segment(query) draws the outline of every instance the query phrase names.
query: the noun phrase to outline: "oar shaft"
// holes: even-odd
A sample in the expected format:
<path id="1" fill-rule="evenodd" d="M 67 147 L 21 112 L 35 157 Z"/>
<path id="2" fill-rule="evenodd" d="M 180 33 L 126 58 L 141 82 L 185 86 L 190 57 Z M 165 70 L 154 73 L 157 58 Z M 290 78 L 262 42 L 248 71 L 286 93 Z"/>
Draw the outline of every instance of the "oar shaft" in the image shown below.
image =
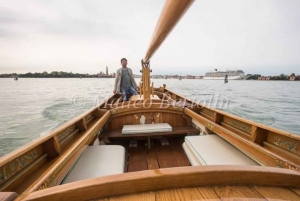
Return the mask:
<path id="1" fill-rule="evenodd" d="M 194 1 L 195 0 L 166 0 L 164 7 L 162 11 L 159 19 L 151 41 L 147 51 L 146 55 L 143 60 L 144 62 L 148 62 L 152 56 L 162 43 L 175 26 L 177 23 L 187 10 Z"/>

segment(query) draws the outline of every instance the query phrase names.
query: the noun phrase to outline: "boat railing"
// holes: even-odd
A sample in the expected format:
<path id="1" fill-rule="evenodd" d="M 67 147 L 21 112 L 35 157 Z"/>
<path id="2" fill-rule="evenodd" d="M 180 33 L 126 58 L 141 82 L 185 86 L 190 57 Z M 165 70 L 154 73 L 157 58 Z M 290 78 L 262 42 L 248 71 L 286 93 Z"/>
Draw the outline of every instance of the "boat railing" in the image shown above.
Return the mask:
<path id="1" fill-rule="evenodd" d="M 213 133 L 217 134 L 260 163 L 261 165 L 279 167 L 293 169 L 300 171 L 300 137 L 294 134 L 283 131 L 267 126 L 232 115 L 222 111 L 199 104 L 192 100 L 184 98 L 169 90 L 166 90 L 165 93 L 168 94 L 169 99 L 171 99 L 175 102 L 179 101 L 184 103 L 188 106 L 184 108 L 184 113 L 200 124 L 205 133 L 209 134 Z"/>
<path id="2" fill-rule="evenodd" d="M 53 185 L 57 185 L 58 180 L 64 177 L 70 167 L 70 161 L 78 157 L 77 152 L 90 143 L 96 139 L 99 131 L 110 116 L 110 112 L 104 109 L 100 109 L 95 107 L 56 129 L 49 134 L 41 137 L 1 158 L 0 167 L 0 191 L 13 191 L 20 194 L 25 191 L 30 191 Z M 39 183 L 33 186 L 30 182 L 35 181 Z M 31 187 L 28 189 L 29 183 Z M 70 160 L 66 160 L 67 157 Z"/>

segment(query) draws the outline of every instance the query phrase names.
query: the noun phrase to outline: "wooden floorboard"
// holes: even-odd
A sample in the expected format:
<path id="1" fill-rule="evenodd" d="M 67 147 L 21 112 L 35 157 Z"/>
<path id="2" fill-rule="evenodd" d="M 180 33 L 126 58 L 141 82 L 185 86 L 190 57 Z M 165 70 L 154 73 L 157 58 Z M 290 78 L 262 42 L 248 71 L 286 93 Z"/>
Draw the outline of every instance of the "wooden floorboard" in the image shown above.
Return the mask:
<path id="1" fill-rule="evenodd" d="M 109 201 L 153 201 L 157 200 L 155 198 L 155 193 L 153 192 L 145 192 L 147 193 L 143 193 L 135 194 L 125 195 L 114 197 L 109 199 Z"/>
<path id="2" fill-rule="evenodd" d="M 235 200 L 238 198 L 242 200 L 261 201 L 267 201 L 254 187 L 240 186 L 216 186 L 211 188 L 213 188 L 213 189 L 219 197 L 225 200 L 227 199 L 230 200 Z"/>
<path id="3" fill-rule="evenodd" d="M 147 162 L 145 161 L 133 161 L 135 162 L 130 162 L 128 163 L 128 167 L 127 172 L 132 172 L 146 170 L 148 169 Z"/>
<path id="4" fill-rule="evenodd" d="M 147 158 L 148 170 L 155 169 L 159 169 L 159 165 L 157 160 L 156 153 L 152 151 L 151 150 L 148 154 Z"/>
<path id="5" fill-rule="evenodd" d="M 176 160 L 174 156 L 172 151 L 171 151 L 170 147 L 165 145 L 165 146 L 158 147 L 153 150 L 156 152 L 157 159 L 158 161 L 167 160 Z"/>
<path id="6" fill-rule="evenodd" d="M 179 167 L 187 166 L 191 166 L 191 165 L 188 159 L 176 159 Z"/>
<path id="7" fill-rule="evenodd" d="M 300 197 L 296 192 L 286 188 L 270 187 L 264 187 L 258 186 L 260 187 L 255 186 L 257 187 L 254 187 L 260 194 L 268 200 L 294 200 L 292 201 L 300 200 Z"/>
<path id="8" fill-rule="evenodd" d="M 163 168 L 167 168 L 185 166 L 190 166 L 189 160 L 187 158 L 182 148 L 182 144 L 184 140 L 184 136 L 168 138 L 169 145 L 161 145 L 160 139 L 151 139 L 151 149 L 148 149 L 147 140 L 137 140 L 137 147 L 129 147 L 129 140 L 126 140 L 126 142 L 123 140 L 121 144 L 126 148 L 127 152 L 127 172 L 156 169 Z M 111 143 L 116 144 L 121 143 L 118 141 L 114 141 Z"/>
<path id="9" fill-rule="evenodd" d="M 299 195 L 300 197 L 300 189 L 290 189 Z"/>
<path id="10" fill-rule="evenodd" d="M 208 200 L 215 201 L 220 200 L 214 191 L 209 187 L 196 187 L 194 188 L 189 188 L 173 189 L 157 191 L 156 194 L 156 201 L 168 201 L 183 200 L 181 201 L 188 200 Z"/>
<path id="11" fill-rule="evenodd" d="M 210 187 L 201 187 L 179 188 L 170 189 L 154 191 L 134 194 L 122 195 L 112 197 L 103 199 L 95 199 L 92 201 L 121 201 L 125 200 L 140 201 L 177 201 L 199 200 L 216 201 L 218 200 L 227 201 L 231 200 L 236 201 L 262 201 L 266 200 L 283 201 L 290 200 L 294 201 L 299 200 L 298 196 L 288 189 L 282 188 L 267 187 L 239 186 L 214 186 Z M 259 189 L 262 193 L 262 194 L 256 190 Z"/>
<path id="12" fill-rule="evenodd" d="M 176 160 L 160 160 L 159 163 L 159 167 L 162 168 L 168 168 L 175 167 L 179 167 L 179 166 Z"/>

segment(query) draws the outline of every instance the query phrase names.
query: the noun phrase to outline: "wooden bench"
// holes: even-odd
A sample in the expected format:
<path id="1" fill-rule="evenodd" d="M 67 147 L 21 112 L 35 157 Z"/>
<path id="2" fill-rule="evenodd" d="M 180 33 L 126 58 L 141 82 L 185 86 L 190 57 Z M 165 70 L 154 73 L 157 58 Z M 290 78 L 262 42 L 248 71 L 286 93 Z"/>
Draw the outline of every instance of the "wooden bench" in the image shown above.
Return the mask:
<path id="1" fill-rule="evenodd" d="M 199 132 L 200 131 L 191 126 L 183 126 L 179 127 L 172 127 L 172 131 L 160 132 L 146 132 L 144 131 L 139 133 L 129 134 L 122 134 L 122 130 L 106 130 L 98 136 L 99 140 L 100 141 L 105 138 L 118 138 L 137 137 L 147 137 L 148 139 L 148 148 L 150 148 L 150 138 L 152 137 L 163 136 L 167 136 L 181 134 L 198 134 Z"/>
<path id="2" fill-rule="evenodd" d="M 185 141 L 183 144 L 183 148 L 192 166 L 205 165 L 247 165 L 256 166 L 258 165 L 255 161 L 245 154 L 217 135 L 211 134 L 212 135 L 193 136 L 189 136 L 185 137 Z"/>
<path id="3" fill-rule="evenodd" d="M 123 173 L 125 172 L 125 148 L 119 145 L 101 145 L 97 146 L 88 146 L 80 157 L 75 164 L 63 181 L 62 184 L 83 180 L 104 176 Z"/>

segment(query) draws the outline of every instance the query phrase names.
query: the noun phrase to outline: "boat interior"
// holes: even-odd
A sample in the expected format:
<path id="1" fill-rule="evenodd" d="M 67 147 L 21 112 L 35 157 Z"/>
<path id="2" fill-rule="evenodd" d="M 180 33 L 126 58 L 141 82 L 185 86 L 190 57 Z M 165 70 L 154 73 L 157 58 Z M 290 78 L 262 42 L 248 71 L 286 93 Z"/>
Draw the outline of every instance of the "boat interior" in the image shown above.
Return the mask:
<path id="1" fill-rule="evenodd" d="M 0 187 L 2 192 L 13 192 L 14 196 L 21 200 L 50 200 L 57 196 L 62 196 L 65 192 L 57 195 L 55 188 L 60 187 L 73 187 L 81 182 L 85 183 L 98 178 L 102 182 L 101 178 L 110 178 L 119 174 L 119 178 L 125 177 L 129 181 L 139 175 L 155 174 L 146 176 L 149 179 L 157 176 L 157 169 L 163 178 L 170 173 L 170 178 L 182 176 L 182 171 L 202 179 L 204 173 L 209 174 L 213 168 L 214 174 L 222 173 L 225 168 L 230 168 L 228 175 L 252 175 L 243 180 L 225 179 L 216 178 L 208 184 L 217 186 L 219 182 L 230 186 L 250 184 L 272 186 L 272 188 L 278 188 L 279 183 L 274 183 L 274 178 L 267 178 L 274 174 L 280 174 L 281 186 L 285 186 L 286 193 L 292 196 L 299 196 L 299 170 L 300 160 L 299 145 L 300 140 L 298 136 L 237 117 L 218 110 L 200 105 L 166 89 L 165 86 L 153 89 L 152 102 L 146 103 L 137 101 L 142 95 L 132 96 L 130 101 L 120 102 L 122 97 L 118 94 L 113 95 L 98 106 L 58 128 L 47 136 L 40 138 L 2 158 Z M 161 187 L 155 181 L 148 190 L 162 190 L 171 184 Z M 96 198 L 124 195 L 121 190 L 116 194 L 109 194 L 97 195 Z M 43 190 L 51 190 L 52 194 L 40 196 Z M 189 182 L 183 187 L 193 187 L 195 184 Z M 265 168 L 276 167 L 266 171 L 262 171 L 263 165 Z M 208 185 L 206 181 L 200 180 L 202 185 Z M 185 184 L 187 176 L 180 179 Z M 130 193 L 144 193 L 138 190 Z M 76 189 L 85 186 L 80 184 Z M 87 200 L 95 198 L 91 196 Z M 141 125 L 141 120 L 145 121 Z"/>
<path id="2" fill-rule="evenodd" d="M 142 78 L 139 84 L 139 94 L 132 96 L 123 103 L 121 94 L 114 94 L 100 104 L 57 128 L 47 135 L 43 136 L 12 152 L 0 159 L 0 200 L 42 200 L 185 200 L 222 200 L 226 199 L 247 200 L 300 200 L 300 136 L 247 120 L 219 110 L 205 106 L 167 89 L 165 85 L 156 88 L 150 80 L 150 58 L 193 1 L 189 0 L 176 1 L 167 0 L 153 38 L 145 57 L 141 62 L 142 68 Z"/>

